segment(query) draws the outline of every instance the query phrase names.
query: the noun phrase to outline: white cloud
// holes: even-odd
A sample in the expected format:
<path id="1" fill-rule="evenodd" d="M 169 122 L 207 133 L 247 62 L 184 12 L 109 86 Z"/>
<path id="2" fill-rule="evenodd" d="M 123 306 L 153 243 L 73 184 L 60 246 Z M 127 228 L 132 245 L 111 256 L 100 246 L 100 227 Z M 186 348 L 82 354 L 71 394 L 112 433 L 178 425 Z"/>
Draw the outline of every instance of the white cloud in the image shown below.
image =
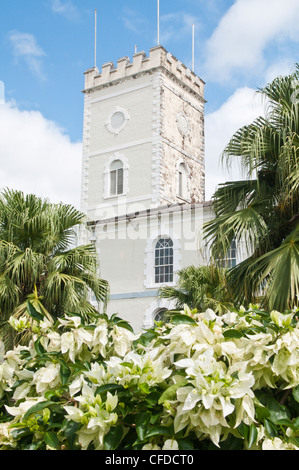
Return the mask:
<path id="1" fill-rule="evenodd" d="M 67 18 L 68 19 L 72 20 L 77 18 L 79 14 L 77 7 L 69 0 L 63 2 L 62 0 L 51 0 L 51 8 L 54 13 L 59 14 Z"/>
<path id="2" fill-rule="evenodd" d="M 238 164 L 233 165 L 230 171 L 226 170 L 226 165 L 222 166 L 220 156 L 233 135 L 240 127 L 252 123 L 257 116 L 264 115 L 264 106 L 256 94 L 255 90 L 245 87 L 236 90 L 232 96 L 216 111 L 207 115 L 205 124 L 206 146 L 205 155 L 206 153 L 206 200 L 209 200 L 214 193 L 218 185 L 227 181 L 242 178 L 243 176 Z"/>
<path id="3" fill-rule="evenodd" d="M 48 199 L 52 202 L 56 203 L 60 202 L 72 204 L 79 208 L 81 175 L 81 144 L 71 142 L 69 137 L 55 123 L 45 119 L 40 112 L 32 111 L 21 111 L 11 104 L 0 105 L 0 190 L 6 187 L 13 189 L 35 194 Z"/>
<path id="4" fill-rule="evenodd" d="M 17 31 L 11 31 L 8 36 L 10 42 L 13 48 L 13 50 L 16 60 L 22 59 L 25 61 L 32 72 L 42 79 L 45 79 L 45 76 L 42 70 L 42 57 L 46 55 L 42 48 L 38 44 L 36 39 L 34 35 L 28 33 L 24 33 Z"/>
<path id="5" fill-rule="evenodd" d="M 231 79 L 236 71 L 246 73 L 254 71 L 263 71 L 266 66 L 265 51 L 268 46 L 282 43 L 287 40 L 299 41 L 299 15 L 298 0 L 244 0 L 237 0 L 222 18 L 218 26 L 208 41 L 206 49 L 206 62 L 205 66 L 207 78 L 218 80 Z"/>

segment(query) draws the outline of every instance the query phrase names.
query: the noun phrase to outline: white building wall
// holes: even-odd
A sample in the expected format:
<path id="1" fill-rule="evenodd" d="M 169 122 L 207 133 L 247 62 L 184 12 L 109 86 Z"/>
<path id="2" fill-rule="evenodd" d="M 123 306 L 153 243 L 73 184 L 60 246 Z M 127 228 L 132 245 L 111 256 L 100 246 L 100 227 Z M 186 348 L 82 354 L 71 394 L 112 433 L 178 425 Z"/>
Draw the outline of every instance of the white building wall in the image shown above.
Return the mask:
<path id="1" fill-rule="evenodd" d="M 165 308 L 165 301 L 156 297 L 161 284 L 155 284 L 154 270 L 155 254 L 155 245 L 158 239 L 163 236 L 170 237 L 174 244 L 174 281 L 170 284 L 175 286 L 177 279 L 177 271 L 187 266 L 205 264 L 207 255 L 202 238 L 202 231 L 203 223 L 211 217 L 211 209 L 209 205 L 198 205 L 193 206 L 175 205 L 168 208 L 121 217 L 117 219 L 100 221 L 90 229 L 90 233 L 94 233 L 100 258 L 101 276 L 110 283 L 110 300 L 108 304 L 108 314 L 117 313 L 123 318 L 130 321 L 135 331 L 139 331 L 143 328 L 153 325 L 154 314 L 158 307 Z M 172 308 L 172 303 L 167 303 L 168 308 Z"/>

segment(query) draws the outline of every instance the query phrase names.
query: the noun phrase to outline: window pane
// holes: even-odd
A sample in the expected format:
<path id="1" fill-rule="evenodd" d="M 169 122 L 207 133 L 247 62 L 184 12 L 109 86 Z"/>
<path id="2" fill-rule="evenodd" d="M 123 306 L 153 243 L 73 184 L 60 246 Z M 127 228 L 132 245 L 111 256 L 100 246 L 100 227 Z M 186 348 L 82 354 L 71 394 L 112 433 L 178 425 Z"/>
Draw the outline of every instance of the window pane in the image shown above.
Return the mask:
<path id="1" fill-rule="evenodd" d="M 117 171 L 115 170 L 110 172 L 110 194 L 112 195 L 116 195 L 116 189 Z"/>
<path id="2" fill-rule="evenodd" d="M 158 241 L 156 245 L 155 254 L 155 282 L 158 283 L 173 282 L 173 242 L 171 239 L 163 238 Z"/>
<path id="3" fill-rule="evenodd" d="M 123 169 L 119 169 L 117 172 L 117 194 L 123 194 Z"/>
<path id="4" fill-rule="evenodd" d="M 183 195 L 183 176 L 181 172 L 179 172 L 179 196 L 182 197 Z"/>

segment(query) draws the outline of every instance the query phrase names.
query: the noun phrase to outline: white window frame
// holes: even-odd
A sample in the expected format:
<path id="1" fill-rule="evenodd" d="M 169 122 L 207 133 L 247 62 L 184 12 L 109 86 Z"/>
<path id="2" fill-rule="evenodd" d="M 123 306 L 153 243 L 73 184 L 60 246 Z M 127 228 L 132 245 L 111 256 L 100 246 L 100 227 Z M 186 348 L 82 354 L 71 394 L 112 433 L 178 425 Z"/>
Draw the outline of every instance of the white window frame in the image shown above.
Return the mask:
<path id="1" fill-rule="evenodd" d="M 153 234 L 151 238 L 147 240 L 147 243 L 145 251 L 145 279 L 144 284 L 146 288 L 158 288 L 164 285 L 175 286 L 178 278 L 177 273 L 181 268 L 181 262 L 182 258 L 181 251 L 181 245 L 178 237 L 173 234 L 163 229 L 161 232 Z M 170 238 L 173 242 L 173 282 L 155 283 L 155 255 L 156 245 L 159 240 L 164 238 L 168 239 Z"/>
<path id="2" fill-rule="evenodd" d="M 170 237 L 166 238 L 164 237 L 157 240 L 155 248 L 155 261 L 154 266 L 155 272 L 154 277 L 155 275 L 155 284 L 165 284 L 173 282 L 174 276 L 174 258 L 173 241 Z M 164 278 L 157 283 L 157 277 Z M 166 256 L 166 249 L 169 252 Z M 169 242 L 168 247 L 165 243 Z"/>
<path id="3" fill-rule="evenodd" d="M 176 308 L 176 304 L 174 300 L 164 299 L 157 299 L 152 302 L 151 303 L 145 312 L 143 320 L 143 328 L 148 329 L 148 328 L 152 328 L 154 325 L 156 316 L 159 311 L 164 310 L 172 310 Z"/>
<path id="4" fill-rule="evenodd" d="M 118 153 L 114 153 L 109 159 L 106 163 L 104 173 L 104 199 L 113 199 L 118 198 L 122 196 L 126 196 L 129 191 L 128 181 L 129 177 L 129 166 L 127 158 L 123 155 Z M 122 162 L 123 170 L 123 192 L 120 194 L 111 195 L 111 167 L 114 162 L 118 160 Z"/>
<path id="5" fill-rule="evenodd" d="M 130 119 L 130 116 L 127 110 L 121 107 L 117 106 L 116 106 L 111 113 L 105 123 L 107 130 L 111 133 L 115 135 L 119 134 L 123 131 L 127 124 Z M 117 128 L 112 127 L 112 122 L 113 116 L 118 113 L 120 113 L 123 115 L 124 119 L 123 123 Z"/>
<path id="6" fill-rule="evenodd" d="M 177 164 L 177 196 L 185 201 L 190 202 L 191 187 L 191 174 L 189 166 L 183 160 L 179 160 Z M 180 187 L 180 183 L 182 183 L 182 188 Z M 183 168 L 183 173 L 181 170 L 182 166 Z M 182 175 L 182 179 L 181 181 L 180 175 Z"/>

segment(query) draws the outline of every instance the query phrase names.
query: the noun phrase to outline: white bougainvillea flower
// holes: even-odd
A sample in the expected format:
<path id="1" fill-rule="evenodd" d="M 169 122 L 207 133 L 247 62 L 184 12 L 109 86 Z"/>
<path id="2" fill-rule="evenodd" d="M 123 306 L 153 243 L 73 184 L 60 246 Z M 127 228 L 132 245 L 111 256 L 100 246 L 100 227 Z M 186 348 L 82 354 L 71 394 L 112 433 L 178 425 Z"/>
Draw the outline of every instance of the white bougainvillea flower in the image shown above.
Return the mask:
<path id="1" fill-rule="evenodd" d="M 139 336 L 133 333 L 125 328 L 119 327 L 115 325 L 111 334 L 115 352 L 117 354 L 121 357 L 123 357 L 130 351 L 132 346 L 132 342 L 139 338 Z"/>
<path id="2" fill-rule="evenodd" d="M 23 316 L 19 318 L 15 318 L 14 316 L 11 316 L 8 321 L 8 322 L 15 331 L 20 332 L 21 332 L 27 329 L 30 325 L 30 321 L 29 321 L 27 316 L 25 315 L 23 315 Z"/>
<path id="3" fill-rule="evenodd" d="M 82 320 L 81 322 L 81 317 L 77 316 L 71 316 L 65 315 L 64 318 L 60 318 L 58 319 L 61 327 L 79 328 L 81 326 Z"/>
<path id="4" fill-rule="evenodd" d="M 162 448 L 162 450 L 169 450 L 174 451 L 179 450 L 179 446 L 177 441 L 173 439 L 170 439 L 166 440 Z"/>
<path id="5" fill-rule="evenodd" d="M 54 388 L 60 384 L 60 363 L 54 364 L 52 363 L 40 369 L 34 374 L 32 383 L 36 385 L 36 389 L 37 393 L 44 393 L 48 390 Z"/>
<path id="6" fill-rule="evenodd" d="M 294 444 L 282 441 L 280 438 L 276 437 L 272 439 L 265 439 L 262 445 L 262 449 L 264 450 L 271 451 L 276 451 L 295 450 L 299 451 L 299 447 L 295 446 Z"/>
<path id="7" fill-rule="evenodd" d="M 61 335 L 61 350 L 62 354 L 64 354 L 68 353 L 70 359 L 73 363 L 75 362 L 76 350 L 76 346 L 74 337 L 73 332 L 68 332 Z"/>
<path id="8" fill-rule="evenodd" d="M 106 358 L 107 352 L 106 353 L 106 348 L 109 342 L 108 335 L 108 326 L 106 321 L 102 321 L 97 323 L 97 325 L 93 333 L 93 351 L 98 353 L 102 355 L 105 359 Z"/>
<path id="9" fill-rule="evenodd" d="M 273 310 L 270 314 L 270 317 L 274 324 L 275 323 L 277 326 L 282 327 L 286 327 L 290 326 L 291 323 L 294 316 L 294 314 L 293 313 L 289 314 L 283 314 L 277 311 Z"/>
<path id="10" fill-rule="evenodd" d="M 26 401 L 21 402 L 19 406 L 12 407 L 5 405 L 5 407 L 7 411 L 10 415 L 15 417 L 17 420 L 22 419 L 22 418 L 29 409 L 35 405 L 40 402 L 45 401 L 44 397 L 40 396 L 42 397 L 33 398 L 29 398 L 28 397 Z"/>
<path id="11" fill-rule="evenodd" d="M 82 420 L 84 416 L 84 412 L 80 409 L 78 407 L 65 405 L 64 408 L 67 413 L 67 414 L 66 418 L 77 423 L 81 423 Z"/>

